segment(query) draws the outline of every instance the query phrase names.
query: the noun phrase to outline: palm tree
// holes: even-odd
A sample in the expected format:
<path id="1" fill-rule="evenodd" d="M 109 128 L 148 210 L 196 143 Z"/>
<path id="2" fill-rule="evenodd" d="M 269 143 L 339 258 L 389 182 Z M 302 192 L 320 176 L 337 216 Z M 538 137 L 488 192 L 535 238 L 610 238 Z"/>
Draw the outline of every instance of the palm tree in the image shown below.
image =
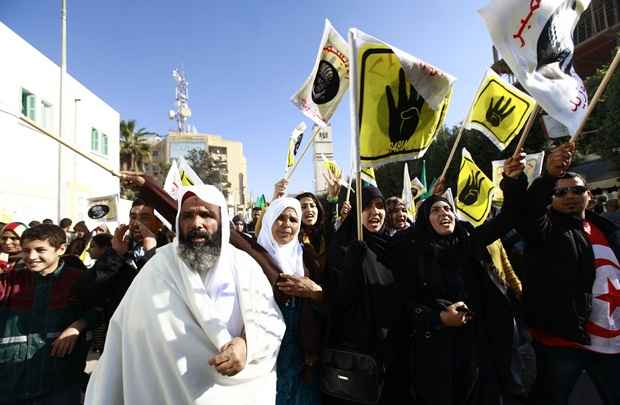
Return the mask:
<path id="1" fill-rule="evenodd" d="M 144 137 L 157 134 L 148 131 L 144 128 L 140 128 L 136 133 L 135 128 L 136 120 L 127 120 L 129 121 L 120 120 L 120 156 L 121 164 L 124 170 L 140 171 L 144 171 L 144 163 L 149 162 L 151 158 L 151 150 Z"/>

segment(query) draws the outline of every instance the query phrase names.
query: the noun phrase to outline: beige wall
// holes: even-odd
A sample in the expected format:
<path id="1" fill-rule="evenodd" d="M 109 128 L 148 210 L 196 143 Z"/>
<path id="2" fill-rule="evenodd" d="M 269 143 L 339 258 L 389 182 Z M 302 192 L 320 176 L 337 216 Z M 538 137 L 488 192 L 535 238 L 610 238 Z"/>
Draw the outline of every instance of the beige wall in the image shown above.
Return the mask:
<path id="1" fill-rule="evenodd" d="M 242 142 L 227 140 L 218 135 L 199 133 L 186 134 L 175 132 L 171 132 L 160 143 L 153 146 L 153 150 L 157 152 L 158 156 L 153 158 L 162 161 L 169 161 L 171 157 L 179 157 L 173 155 L 184 155 L 184 149 L 177 145 L 184 143 L 201 147 L 210 152 L 209 148 L 226 148 L 226 153 L 221 156 L 226 162 L 228 173 L 228 180 L 231 185 L 228 201 L 229 205 L 233 212 L 237 212 L 243 209 L 241 206 L 247 206 L 249 203 L 248 182 L 247 177 L 247 162 L 243 152 L 243 147 Z"/>

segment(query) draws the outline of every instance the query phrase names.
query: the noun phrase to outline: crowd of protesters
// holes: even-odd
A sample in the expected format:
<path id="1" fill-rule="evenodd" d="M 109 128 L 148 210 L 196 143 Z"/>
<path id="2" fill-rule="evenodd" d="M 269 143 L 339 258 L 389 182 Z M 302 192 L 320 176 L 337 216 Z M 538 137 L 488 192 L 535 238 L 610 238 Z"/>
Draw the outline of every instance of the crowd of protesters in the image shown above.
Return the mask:
<path id="1" fill-rule="evenodd" d="M 441 179 L 427 198 L 419 202 L 415 218 L 410 218 L 404 201 L 366 183 L 360 191 L 362 206 L 346 199 L 338 178 L 328 177 L 328 193 L 322 197 L 309 192 L 287 197 L 287 180 L 276 182 L 272 201 L 265 209 L 253 208 L 251 223 L 239 214 L 229 220 L 217 191 L 193 188 L 177 201 L 146 175 L 125 174 L 123 179 L 140 193 L 130 209 L 130 224 L 121 224 L 111 233 L 104 224 L 90 230 L 83 221 L 73 224 L 71 220 L 0 223 L 0 404 L 69 404 L 96 403 L 165 403 L 247 403 L 264 403 L 259 398 L 281 405 L 374 403 L 379 404 L 566 404 L 578 379 L 586 371 L 604 404 L 620 404 L 620 385 L 614 382 L 620 371 L 620 267 L 620 217 L 617 195 L 594 199 L 584 177 L 569 171 L 575 145 L 565 144 L 548 154 L 544 173 L 529 186 L 519 157 L 506 160 L 502 184 L 505 204 L 478 228 L 459 220 L 451 202 L 442 196 L 446 184 Z M 165 328 L 130 319 L 132 311 L 147 320 L 161 298 L 149 295 L 150 284 L 160 293 L 192 296 L 186 316 L 181 308 L 176 315 L 185 326 Z M 223 322 L 227 340 L 203 363 L 195 364 L 203 347 L 200 339 L 187 339 L 188 345 L 169 349 L 174 336 L 208 333 L 216 322 Z M 185 350 L 193 356 L 169 370 L 159 370 L 147 353 L 172 353 L 172 357 Z M 88 350 L 103 351 L 102 360 L 89 380 L 84 370 Z M 242 262 L 259 271 L 259 281 L 244 280 Z M 163 274 L 171 270 L 170 282 L 149 278 L 144 273 Z M 248 300 L 260 306 L 265 321 L 257 321 Z M 142 372 L 158 381 L 151 386 L 138 384 Z M 183 278 L 175 285 L 175 273 L 200 274 L 197 278 Z M 190 370 L 214 370 L 201 381 Z M 361 210 L 362 238 L 357 235 L 357 210 Z M 175 227 L 167 229 L 155 214 L 155 210 Z M 195 299 L 199 286 L 210 299 Z M 153 313 L 153 320 L 165 316 L 164 311 Z"/>

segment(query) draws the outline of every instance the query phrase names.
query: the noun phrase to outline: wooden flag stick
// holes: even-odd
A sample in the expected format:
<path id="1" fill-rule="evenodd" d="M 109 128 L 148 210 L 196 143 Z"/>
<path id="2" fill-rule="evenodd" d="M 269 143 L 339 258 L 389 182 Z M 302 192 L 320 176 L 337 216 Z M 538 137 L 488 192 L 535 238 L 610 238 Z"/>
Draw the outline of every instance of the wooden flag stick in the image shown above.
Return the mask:
<path id="1" fill-rule="evenodd" d="M 319 132 L 320 130 L 318 126 L 317 126 L 312 136 L 305 146 L 299 158 L 300 159 L 296 159 L 295 163 L 291 169 L 286 172 L 285 179 L 288 181 L 292 176 L 299 164 L 303 159 L 303 158 L 309 149 L 310 145 L 312 145 L 314 141 L 316 136 Z"/>
<path id="2" fill-rule="evenodd" d="M 574 143 L 577 139 L 582 133 L 585 127 L 587 121 L 590 116 L 593 112 L 596 105 L 602 96 L 605 90 L 615 71 L 620 63 L 620 51 L 617 51 L 615 56 L 606 73 L 603 79 L 597 89 L 594 96 L 590 102 L 585 116 L 582 122 L 578 128 L 576 132 L 571 138 L 570 142 Z"/>
<path id="3" fill-rule="evenodd" d="M 21 116 L 19 119 L 34 129 L 51 138 L 65 147 L 103 169 L 113 175 L 120 178 L 121 174 L 117 171 L 102 163 L 94 159 L 87 154 L 76 147 L 66 142 L 38 125 L 33 121 L 27 117 Z"/>
<path id="4" fill-rule="evenodd" d="M 466 123 L 469 121 L 472 111 L 474 104 L 476 101 L 476 96 L 486 77 L 486 74 L 481 80 L 479 84 L 474 93 L 474 98 L 473 98 L 465 118 L 463 121 L 458 133 L 457 138 L 452 148 L 449 156 L 443 170 L 441 176 L 437 179 L 445 178 L 447 172 L 459 143 L 465 128 Z"/>
<path id="5" fill-rule="evenodd" d="M 357 170 L 356 177 L 356 187 L 357 191 L 356 194 L 356 204 L 357 210 L 356 208 L 357 224 L 357 236 L 359 241 L 363 241 L 363 234 L 362 211 L 362 189 L 361 170 Z"/>
<path id="6" fill-rule="evenodd" d="M 537 103 L 535 107 L 530 115 L 522 133 L 513 155 L 516 158 L 519 154 L 529 134 L 535 122 L 535 120 L 541 108 Z"/>
<path id="7" fill-rule="evenodd" d="M 449 156 L 440 177 L 445 177 L 448 169 L 453 158 L 465 128 L 465 121 L 461 126 L 454 144 L 452 148 Z"/>

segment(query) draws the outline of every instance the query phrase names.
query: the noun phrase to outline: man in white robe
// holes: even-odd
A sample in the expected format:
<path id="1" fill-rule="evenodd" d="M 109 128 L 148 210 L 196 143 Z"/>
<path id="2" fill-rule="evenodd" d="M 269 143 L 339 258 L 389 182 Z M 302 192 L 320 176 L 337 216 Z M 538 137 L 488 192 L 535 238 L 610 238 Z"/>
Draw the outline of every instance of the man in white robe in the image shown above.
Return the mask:
<path id="1" fill-rule="evenodd" d="M 248 254 L 230 245 L 227 206 L 224 196 L 213 186 L 188 187 L 179 197 L 177 220 L 177 238 L 170 244 L 158 249 L 157 253 L 144 267 L 134 281 L 111 320 L 103 353 L 88 385 L 85 401 L 87 405 L 150 404 L 200 404 L 235 405 L 274 404 L 276 393 L 276 361 L 285 326 L 282 316 L 274 299 L 271 287 L 258 264 Z"/>

